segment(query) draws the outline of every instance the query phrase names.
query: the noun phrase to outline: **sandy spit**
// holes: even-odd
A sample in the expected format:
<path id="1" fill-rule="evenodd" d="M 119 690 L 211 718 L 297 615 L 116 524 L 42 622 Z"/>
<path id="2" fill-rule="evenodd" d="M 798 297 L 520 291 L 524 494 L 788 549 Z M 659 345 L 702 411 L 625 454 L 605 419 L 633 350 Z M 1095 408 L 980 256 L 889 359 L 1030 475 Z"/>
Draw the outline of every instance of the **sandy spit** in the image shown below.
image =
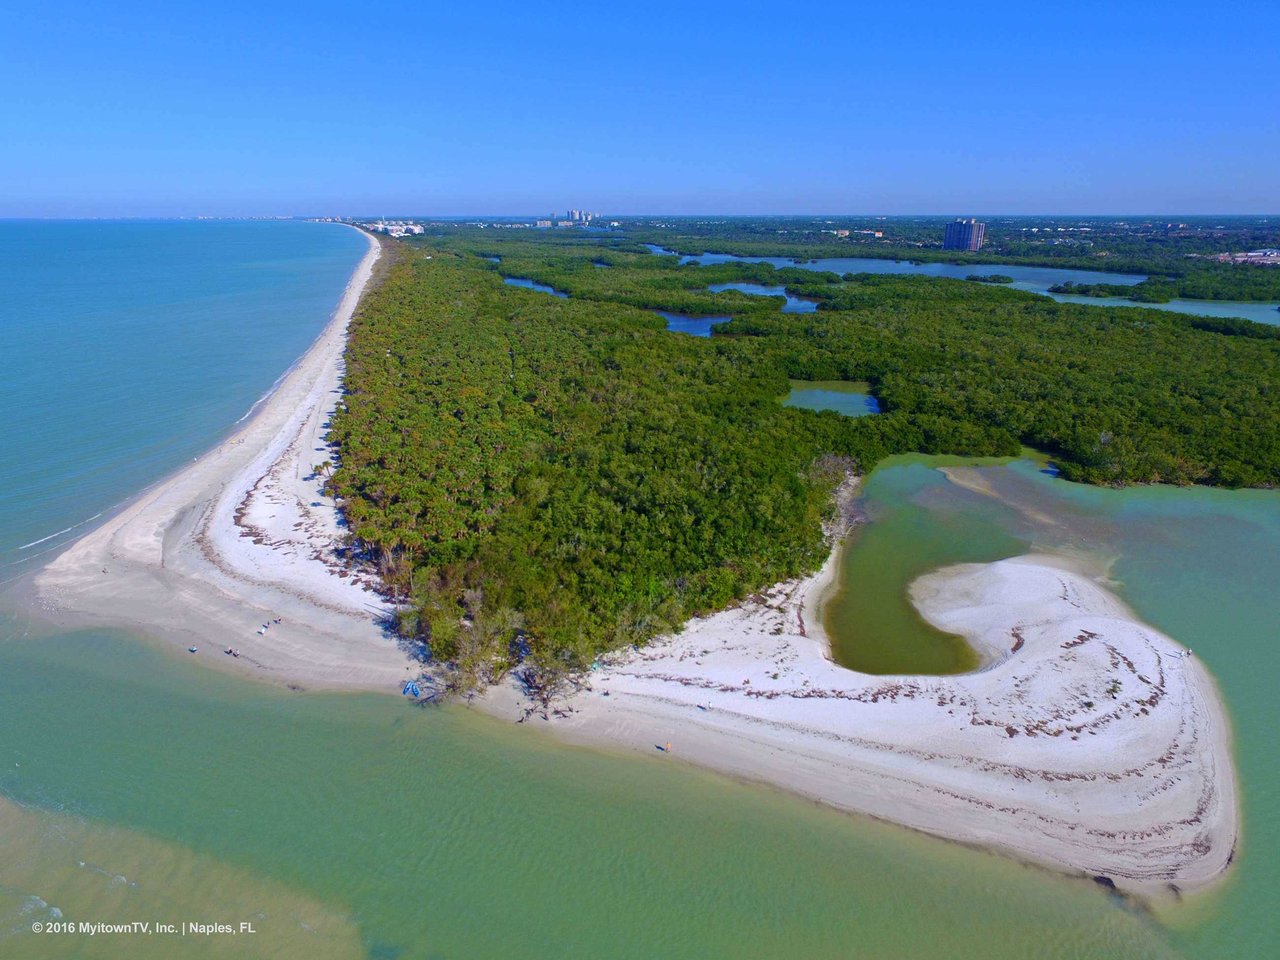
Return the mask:
<path id="1" fill-rule="evenodd" d="M 817 608 L 838 564 L 835 551 L 819 575 L 773 588 L 766 597 L 691 623 L 677 636 L 608 660 L 562 708 L 549 714 L 547 726 L 574 742 L 657 752 L 744 779 L 769 782 L 820 801 L 1064 871 L 1108 880 L 1124 891 L 1153 898 L 1205 888 L 1225 871 L 1235 853 L 1237 811 L 1228 722 L 1211 676 L 1182 646 L 1142 622 L 1110 591 L 1060 558 L 1036 555 L 942 569 L 914 582 L 911 595 L 924 616 L 939 628 L 964 635 L 984 655 L 983 668 L 953 677 L 869 676 L 832 663 Z M 491 709 L 510 714 L 528 707 L 507 691 L 491 698 Z"/>

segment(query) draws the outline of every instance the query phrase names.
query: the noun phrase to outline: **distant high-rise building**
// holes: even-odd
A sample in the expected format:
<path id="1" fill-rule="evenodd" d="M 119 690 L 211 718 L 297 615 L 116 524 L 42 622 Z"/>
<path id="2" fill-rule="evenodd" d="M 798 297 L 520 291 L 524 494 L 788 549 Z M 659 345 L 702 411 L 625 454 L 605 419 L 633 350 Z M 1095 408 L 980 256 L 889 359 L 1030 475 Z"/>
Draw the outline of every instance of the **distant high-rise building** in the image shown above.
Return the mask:
<path id="1" fill-rule="evenodd" d="M 948 224 L 945 229 L 943 248 L 949 250 L 963 250 L 973 252 L 979 251 L 985 239 L 985 223 L 969 218 L 968 220 L 960 219 Z"/>

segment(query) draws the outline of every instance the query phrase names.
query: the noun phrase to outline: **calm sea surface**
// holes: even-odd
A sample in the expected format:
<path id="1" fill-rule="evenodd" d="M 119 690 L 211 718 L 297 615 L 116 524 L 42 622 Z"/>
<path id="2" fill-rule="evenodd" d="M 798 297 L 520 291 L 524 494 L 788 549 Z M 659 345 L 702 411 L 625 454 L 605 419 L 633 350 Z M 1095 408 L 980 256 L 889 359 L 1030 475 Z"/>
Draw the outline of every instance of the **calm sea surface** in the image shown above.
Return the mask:
<path id="1" fill-rule="evenodd" d="M 0 565 L 0 572 L 60 544 L 62 536 L 22 549 L 115 504 L 199 454 L 246 413 L 318 334 L 335 306 L 367 242 L 352 228 L 297 222 L 6 222 L 0 222 L 0 352 L 6 374 L 0 378 L 0 406 L 10 412 L 7 436 L 0 446 Z"/>
<path id="2" fill-rule="evenodd" d="M 868 533 L 850 550 L 910 555 L 914 525 L 976 514 L 979 554 L 1085 537 L 1083 548 L 1113 555 L 1122 593 L 1146 617 L 1195 648 L 1218 674 L 1236 722 L 1247 818 L 1240 867 L 1224 891 L 1156 918 L 1129 909 L 1093 886 L 816 806 L 772 790 L 729 782 L 661 757 L 616 756 L 560 746 L 533 729 L 497 723 L 462 708 L 420 711 L 390 697 L 295 694 L 202 670 L 183 655 L 111 631 L 42 636 L 18 613 L 0 614 L 0 958 L 356 957 L 360 958 L 607 957 L 1130 958 L 1263 956 L 1274 940 L 1269 908 L 1278 891 L 1277 764 L 1266 735 L 1277 724 L 1274 570 L 1280 569 L 1280 501 L 1274 493 L 1092 490 L 1049 479 L 1028 462 L 983 466 L 990 496 L 953 486 L 928 460 L 890 464 L 868 482 L 868 509 L 889 531 L 878 545 Z M 365 245 L 353 231 L 319 224 L 221 223 L 0 223 L 0 327 L 8 375 L 0 383 L 14 425 L 3 451 L 0 558 L 12 572 L 59 539 L 23 547 L 107 508 L 201 452 L 246 412 L 323 326 Z M 59 920 L 253 923 L 255 934 L 206 938 L 35 936 L 30 926 Z M 1059 511 L 1070 537 L 1025 519 L 1028 504 Z M 900 596 L 910 563 L 885 588 Z"/>

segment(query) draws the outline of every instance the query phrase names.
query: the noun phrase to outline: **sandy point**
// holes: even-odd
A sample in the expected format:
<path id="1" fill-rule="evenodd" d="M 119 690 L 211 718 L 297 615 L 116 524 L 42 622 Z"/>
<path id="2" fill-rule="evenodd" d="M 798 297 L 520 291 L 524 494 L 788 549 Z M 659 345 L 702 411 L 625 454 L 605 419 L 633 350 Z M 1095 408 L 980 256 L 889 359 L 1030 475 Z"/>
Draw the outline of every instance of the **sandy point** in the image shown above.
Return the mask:
<path id="1" fill-rule="evenodd" d="M 763 597 L 689 624 L 683 632 L 642 649 L 606 658 L 584 688 L 547 716 L 548 726 L 570 740 L 666 753 L 741 778 L 772 783 L 826 803 L 1099 881 L 1151 899 L 1191 892 L 1212 885 L 1232 861 L 1237 835 L 1237 807 L 1228 721 L 1211 676 L 1188 651 L 1136 618 L 1117 596 L 1060 557 L 1032 556 L 946 568 L 918 579 L 910 590 L 921 613 L 939 628 L 965 636 L 984 657 L 980 670 L 960 676 L 870 676 L 834 664 L 817 614 L 839 560 L 835 551 L 819 575 L 776 587 Z M 510 714 L 529 707 L 507 691 L 493 697 L 489 708 Z"/>
<path id="2" fill-rule="evenodd" d="M 1238 818 L 1228 722 L 1211 676 L 1176 642 L 1143 623 L 1106 587 L 1058 558 L 1034 556 L 948 568 L 921 578 L 910 589 L 921 614 L 942 629 L 964 635 L 984 657 L 979 671 L 952 677 L 866 676 L 835 665 L 821 627 L 820 604 L 839 563 L 835 550 L 818 575 L 787 583 L 643 648 L 604 657 L 583 688 L 550 710 L 538 710 L 552 732 L 577 742 L 663 753 L 742 778 L 767 782 L 835 806 L 1104 881 L 1146 896 L 1201 889 L 1223 874 L 1234 855 Z M 375 690 L 394 693 L 422 668 L 382 626 L 390 612 L 369 578 L 341 560 L 339 512 L 322 490 L 328 420 L 340 398 L 347 328 L 380 256 L 373 237 L 333 317 L 307 352 L 232 436 L 73 543 L 21 586 L 38 617 L 60 627 L 113 626 L 198 650 L 198 661 L 298 688 Z M 532 715 L 510 682 L 476 701 L 485 710 L 515 719 Z"/>

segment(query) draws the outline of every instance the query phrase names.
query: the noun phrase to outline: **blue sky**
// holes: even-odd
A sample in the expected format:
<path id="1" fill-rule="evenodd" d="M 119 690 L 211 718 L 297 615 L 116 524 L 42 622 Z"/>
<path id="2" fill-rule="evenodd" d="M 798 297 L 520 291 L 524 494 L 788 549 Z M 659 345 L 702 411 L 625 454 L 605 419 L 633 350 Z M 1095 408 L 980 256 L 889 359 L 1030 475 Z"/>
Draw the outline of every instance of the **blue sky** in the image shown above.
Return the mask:
<path id="1" fill-rule="evenodd" d="M 0 216 L 96 216 L 543 213 L 575 206 L 617 213 L 1120 213 L 1280 212 L 1280 3 L 1093 3 L 605 3 L 151 3 L 11 3 L 0 14 Z"/>

